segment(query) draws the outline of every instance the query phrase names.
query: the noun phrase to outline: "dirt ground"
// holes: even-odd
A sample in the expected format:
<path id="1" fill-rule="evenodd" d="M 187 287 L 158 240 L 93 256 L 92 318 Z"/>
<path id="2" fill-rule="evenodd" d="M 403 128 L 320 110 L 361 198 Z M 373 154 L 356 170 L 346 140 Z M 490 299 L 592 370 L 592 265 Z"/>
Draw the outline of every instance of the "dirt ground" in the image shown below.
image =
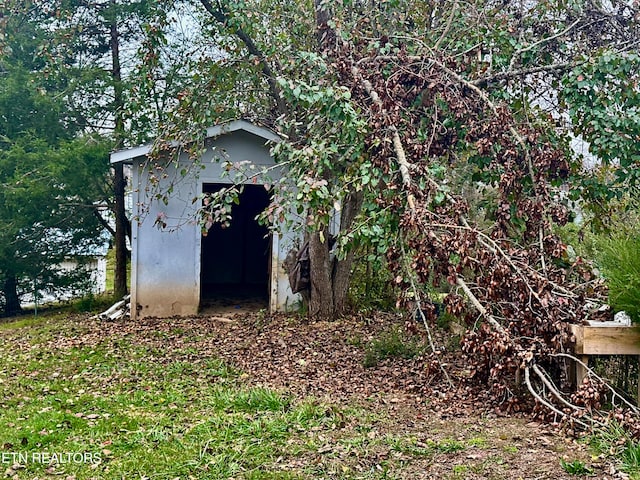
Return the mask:
<path id="1" fill-rule="evenodd" d="M 590 478 L 627 478 L 611 464 L 593 456 L 585 442 L 564 436 L 557 425 L 540 424 L 526 415 L 505 415 L 477 398 L 458 376 L 464 377 L 465 371 L 454 345 L 444 355 L 454 388 L 447 386 L 441 376 L 429 374 L 423 357 L 406 360 L 395 358 L 382 361 L 376 367 L 364 368 L 363 363 L 366 346 L 391 324 L 403 325 L 390 317 L 309 323 L 285 317 L 236 316 L 229 317 L 213 315 L 207 319 L 218 334 L 211 340 L 217 354 L 247 373 L 251 382 L 290 391 L 299 397 L 310 395 L 331 402 L 364 404 L 382 418 L 368 436 L 390 435 L 415 439 L 415 446 L 446 445 L 439 454 L 419 461 L 414 454 L 402 470 L 401 479 L 573 479 L 582 477 L 565 472 L 560 462 L 581 462 L 591 470 Z M 384 457 L 392 454 L 383 449 L 375 454 Z M 327 439 L 328 448 L 336 443 L 335 439 Z M 348 434 L 336 431 L 336 437 Z M 457 444 L 468 448 L 455 449 Z M 446 448 L 447 443 L 455 448 Z"/>
<path id="2" fill-rule="evenodd" d="M 490 406 L 464 382 L 464 363 L 446 334 L 439 341 L 451 343 L 443 357 L 451 375 L 450 385 L 439 375 L 430 374 L 424 356 L 408 359 L 387 359 L 372 367 L 363 367 L 367 346 L 392 324 L 403 325 L 399 319 L 387 315 L 374 318 L 353 318 L 332 322 L 308 323 L 296 317 L 270 316 L 261 311 L 251 313 L 211 312 L 203 316 L 188 318 L 129 320 L 112 322 L 88 321 L 80 333 L 67 341 L 86 345 L 100 342 L 106 337 L 126 337 L 142 344 L 164 350 L 186 351 L 196 337 L 198 347 L 186 361 L 200 362 L 203 355 L 220 358 L 242 371 L 242 377 L 247 384 L 265 386 L 289 392 L 297 398 L 312 397 L 331 405 L 357 405 L 369 418 L 355 421 L 351 417 L 328 435 L 324 433 L 313 441 L 325 444 L 310 458 L 308 454 L 296 459 L 282 459 L 281 468 L 294 470 L 297 462 L 319 464 L 325 472 L 335 469 L 337 479 L 341 469 L 370 468 L 389 458 L 402 467 L 389 478 L 427 479 L 574 479 L 588 476 L 567 473 L 561 462 L 576 462 L 590 469 L 589 478 L 609 479 L 628 478 L 618 470 L 611 459 L 594 456 L 585 441 L 565 436 L 557 425 L 541 424 L 525 414 L 507 415 Z M 354 432 L 371 440 L 362 459 L 362 448 L 353 450 L 345 439 L 354 438 Z M 405 443 L 397 448 L 389 448 L 389 438 Z M 385 438 L 385 442 L 375 442 L 375 438 Z"/>

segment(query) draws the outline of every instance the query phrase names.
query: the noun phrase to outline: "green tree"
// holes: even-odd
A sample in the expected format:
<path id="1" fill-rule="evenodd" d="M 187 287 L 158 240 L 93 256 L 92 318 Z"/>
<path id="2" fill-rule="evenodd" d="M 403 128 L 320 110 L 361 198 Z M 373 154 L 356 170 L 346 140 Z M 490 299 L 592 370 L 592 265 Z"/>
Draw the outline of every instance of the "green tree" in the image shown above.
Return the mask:
<path id="1" fill-rule="evenodd" d="M 51 292 L 77 284 L 83 278 L 61 271 L 58 265 L 66 258 L 77 256 L 100 240 L 102 227 L 97 215 L 96 193 L 105 172 L 105 160 L 108 149 L 105 143 L 89 137 L 75 137 L 76 128 L 70 127 L 71 116 L 60 99 L 60 86 L 41 75 L 44 63 L 37 59 L 36 48 L 44 33 L 23 17 L 16 15 L 10 19 L 7 32 L 5 53 L 0 62 L 3 79 L 0 85 L 0 233 L 0 286 L 4 300 L 3 311 L 4 315 L 12 315 L 20 311 L 20 295 L 35 290 Z"/>
<path id="2" fill-rule="evenodd" d="M 71 108 L 80 130 L 109 136 L 115 149 L 146 140 L 155 131 L 158 118 L 162 116 L 165 91 L 159 91 L 153 79 L 142 82 L 138 80 L 140 72 L 138 50 L 142 51 L 144 34 L 153 32 L 147 20 L 152 17 L 161 23 L 165 14 L 159 3 L 146 0 L 104 0 L 94 2 L 76 1 L 32 2 L 38 7 L 31 10 L 39 23 L 52 32 L 53 41 L 47 45 L 42 45 L 43 55 L 47 60 L 51 74 L 67 85 L 66 94 L 67 105 Z M 123 164 L 116 164 L 112 170 L 112 194 L 108 196 L 115 223 L 113 231 L 116 255 L 114 285 L 115 296 L 123 296 L 127 290 L 127 255 L 126 238 L 132 229 L 125 210 L 125 195 L 126 181 Z M 165 81 L 164 86 L 171 84 Z"/>
<path id="3" fill-rule="evenodd" d="M 578 177 L 573 190 L 573 198 L 583 200 L 583 206 L 591 215 L 591 225 L 597 229 L 609 227 L 610 210 L 621 203 L 611 200 L 620 200 L 640 184 L 640 154 L 638 147 L 640 140 L 640 91 L 638 84 L 640 77 L 640 59 L 637 52 L 606 50 L 599 55 L 585 58 L 563 78 L 561 97 L 570 116 L 573 131 L 583 139 L 593 160 L 589 174 Z"/>
<path id="4" fill-rule="evenodd" d="M 226 1 L 196 0 L 179 4 L 190 5 L 203 53 L 190 67 L 192 85 L 181 92 L 177 106 L 167 117 L 163 132 L 166 139 L 196 138 L 205 126 L 227 118 L 242 116 L 256 119 L 280 131 L 286 139 L 274 151 L 291 169 L 289 180 L 296 188 L 280 184 L 279 201 L 267 214 L 273 216 L 288 209 L 298 212 L 311 246 L 312 279 L 310 313 L 328 319 L 344 310 L 344 293 L 350 277 L 353 246 L 361 242 L 375 243 L 376 251 L 385 252 L 402 226 L 401 208 L 415 209 L 417 194 L 409 192 L 415 182 L 426 192 L 438 184 L 430 209 L 444 208 L 454 196 L 453 185 L 468 189 L 497 188 L 511 184 L 503 199 L 484 202 L 484 220 L 512 226 L 508 233 L 532 233 L 526 223 L 529 218 L 553 218 L 552 209 L 563 207 L 551 201 L 544 209 L 539 201 L 550 196 L 571 171 L 580 171 L 580 161 L 569 148 L 572 133 L 582 133 L 585 123 L 565 121 L 560 93 L 573 69 L 604 58 L 605 50 L 629 58 L 630 38 L 638 38 L 637 11 L 625 2 L 465 2 L 453 0 L 444 3 L 395 1 L 287 2 L 276 0 Z M 328 226 L 336 210 L 341 217 L 338 239 L 334 245 Z M 506 130 L 493 139 L 492 122 L 501 117 Z M 455 281 L 456 266 L 441 261 L 439 268 Z M 499 163 L 506 147 L 511 158 Z M 525 213 L 527 205 L 536 205 L 534 213 Z M 544 154 L 548 163 L 538 163 Z"/>

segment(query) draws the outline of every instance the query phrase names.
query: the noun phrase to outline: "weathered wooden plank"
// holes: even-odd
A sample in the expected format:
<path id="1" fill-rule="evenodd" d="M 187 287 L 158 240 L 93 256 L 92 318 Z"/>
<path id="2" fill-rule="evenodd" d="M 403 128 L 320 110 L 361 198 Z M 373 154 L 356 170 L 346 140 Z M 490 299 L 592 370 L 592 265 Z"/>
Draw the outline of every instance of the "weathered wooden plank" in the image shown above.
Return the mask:
<path id="1" fill-rule="evenodd" d="M 584 341 L 583 338 L 583 325 L 570 325 L 571 330 L 576 339 L 575 342 L 575 354 L 582 354 Z"/>
<path id="2" fill-rule="evenodd" d="M 583 355 L 640 355 L 640 328 L 633 326 L 611 327 L 577 326 L 573 325 L 572 331 L 576 337 L 576 353 Z"/>
<path id="3" fill-rule="evenodd" d="M 571 330 L 576 339 L 575 352 L 580 358 L 585 365 L 588 365 L 589 355 L 636 355 L 640 356 L 640 327 L 632 326 L 613 327 L 609 326 L 603 327 L 591 326 L 571 325 Z M 583 380 L 587 374 L 586 368 L 575 361 L 575 368 L 576 386 L 581 385 Z M 637 396 L 638 405 L 640 405 L 640 374 L 639 372 Z"/>

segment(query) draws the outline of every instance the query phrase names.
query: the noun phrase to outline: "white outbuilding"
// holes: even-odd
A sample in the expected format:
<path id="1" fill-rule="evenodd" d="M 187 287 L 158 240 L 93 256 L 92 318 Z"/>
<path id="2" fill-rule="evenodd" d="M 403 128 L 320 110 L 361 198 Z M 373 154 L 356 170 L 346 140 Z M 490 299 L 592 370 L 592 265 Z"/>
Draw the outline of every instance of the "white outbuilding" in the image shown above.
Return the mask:
<path id="1" fill-rule="evenodd" d="M 202 200 L 192 201 L 202 194 L 216 192 L 235 180 L 224 172 L 229 165 L 255 165 L 255 170 L 276 166 L 269 147 L 280 138 L 272 131 L 243 120 L 239 120 L 208 128 L 198 168 L 189 168 L 193 163 L 185 151 L 160 174 L 154 170 L 150 161 L 153 146 L 145 145 L 111 153 L 111 163 L 131 164 L 132 201 L 133 211 L 131 247 L 131 318 L 195 315 L 213 298 L 261 298 L 270 311 L 288 311 L 297 305 L 298 296 L 291 292 L 283 263 L 293 244 L 293 235 L 271 233 L 267 227 L 259 223 L 256 217 L 270 202 L 269 184 L 258 176 L 246 181 L 237 206 L 233 207 L 231 224 L 227 229 L 215 224 L 205 236 L 195 216 Z M 166 192 L 171 184 L 172 189 L 166 203 L 153 198 L 156 192 Z M 270 174 L 272 181 L 282 175 L 282 169 L 271 168 Z M 149 184 L 152 176 L 157 185 Z"/>

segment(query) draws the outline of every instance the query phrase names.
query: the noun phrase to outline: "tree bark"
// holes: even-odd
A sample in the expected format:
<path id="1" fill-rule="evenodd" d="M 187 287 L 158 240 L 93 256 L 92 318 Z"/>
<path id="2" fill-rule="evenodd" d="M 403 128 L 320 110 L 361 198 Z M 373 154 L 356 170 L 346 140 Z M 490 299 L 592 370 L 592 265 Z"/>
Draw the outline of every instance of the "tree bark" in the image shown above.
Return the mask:
<path id="1" fill-rule="evenodd" d="M 338 316 L 344 314 L 347 308 L 347 297 L 352 275 L 352 271 L 355 254 L 354 250 L 350 248 L 343 259 L 335 259 L 332 273 L 334 310 L 334 314 Z M 357 192 L 354 191 L 347 194 L 344 200 L 341 212 L 340 227 L 340 232 L 348 231 L 352 226 L 354 221 L 362 206 L 363 200 L 363 191 Z"/>
<path id="2" fill-rule="evenodd" d="M 320 232 L 312 232 L 309 236 L 309 247 L 311 288 L 309 306 L 309 316 L 314 319 L 325 320 L 329 320 L 333 318 L 335 313 L 334 308 L 332 268 L 332 264 L 330 256 L 329 239 L 329 232 L 327 227 Z"/>
<path id="3" fill-rule="evenodd" d="M 330 235 L 327 227 L 320 232 L 315 232 L 309 235 L 309 246 L 311 282 L 309 305 L 309 317 L 320 320 L 332 320 L 344 314 L 348 307 L 347 297 L 351 280 L 354 257 L 354 250 L 349 250 L 343 259 L 332 257 Z M 363 198 L 362 192 L 349 192 L 345 198 L 342 206 L 340 224 L 340 231 L 348 231 L 351 227 L 355 218 L 361 209 Z"/>
<path id="4" fill-rule="evenodd" d="M 118 298 L 122 297 L 127 294 L 127 267 L 128 253 L 126 243 L 126 237 L 128 221 L 126 215 L 124 202 L 125 198 L 125 188 L 126 182 L 122 164 L 115 164 L 114 171 L 115 190 L 114 194 L 115 198 L 115 223 L 116 223 L 114 244 L 115 248 L 114 295 Z"/>
<path id="5" fill-rule="evenodd" d="M 20 305 L 20 300 L 17 291 L 17 280 L 14 274 L 9 274 L 5 279 L 3 285 L 3 291 L 5 298 L 4 316 L 9 317 L 22 313 L 22 309 Z"/>
<path id="6" fill-rule="evenodd" d="M 128 254 L 126 244 L 126 239 L 128 228 L 128 221 L 125 208 L 125 192 L 126 182 L 123 165 L 119 163 L 114 166 L 115 230 L 115 237 L 114 241 L 116 254 L 114 277 L 114 295 L 119 298 L 127 294 L 127 264 Z M 119 49 L 119 37 L 117 17 L 114 13 L 111 21 L 110 30 L 110 44 L 112 60 L 112 78 L 114 86 L 114 113 L 115 127 L 114 131 L 116 148 L 122 147 L 124 138 L 125 130 L 123 115 L 124 104 Z M 110 6 L 116 11 L 116 0 L 110 0 Z"/>

